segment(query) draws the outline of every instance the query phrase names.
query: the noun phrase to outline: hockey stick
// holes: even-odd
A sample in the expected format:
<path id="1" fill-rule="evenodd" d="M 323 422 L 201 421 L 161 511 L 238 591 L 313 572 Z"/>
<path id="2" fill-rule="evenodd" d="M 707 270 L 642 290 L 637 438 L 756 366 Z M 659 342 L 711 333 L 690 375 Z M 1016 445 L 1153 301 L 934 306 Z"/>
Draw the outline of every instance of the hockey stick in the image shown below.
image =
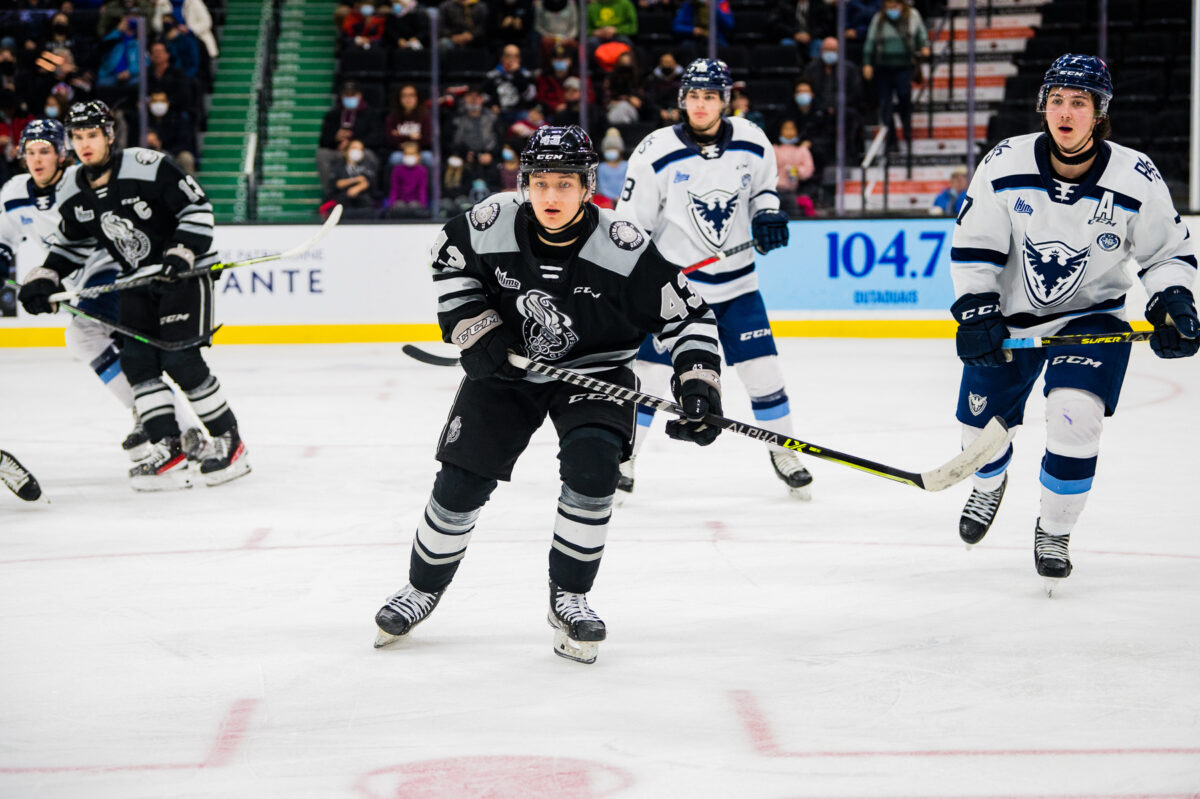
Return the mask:
<path id="1" fill-rule="evenodd" d="M 406 344 L 401 347 L 403 352 L 416 360 L 430 365 L 441 366 L 456 366 L 460 363 L 457 357 L 442 356 L 431 353 L 411 344 Z"/>
<path id="2" fill-rule="evenodd" d="M 681 268 L 681 272 L 685 274 L 695 271 L 718 262 L 756 245 L 756 241 L 753 239 L 723 251 L 717 253 L 710 257 L 685 267 Z"/>
<path id="3" fill-rule="evenodd" d="M 32 502 L 40 498 L 42 494 L 39 482 L 12 454 L 0 449 L 0 481 L 22 500 Z"/>
<path id="4" fill-rule="evenodd" d="M 307 240 L 292 248 L 281 252 L 233 262 L 221 262 L 209 266 L 193 268 L 180 273 L 171 280 L 184 279 L 229 269 L 289 258 L 303 253 L 310 249 L 327 234 L 338 222 L 342 215 L 342 206 L 337 204 L 319 230 Z M 49 302 L 75 301 L 81 298 L 89 299 L 109 292 L 141 287 L 155 283 L 164 283 L 163 278 L 155 275 L 149 275 L 139 278 L 135 277 L 122 281 L 70 291 L 65 291 L 50 295 Z"/>
<path id="5" fill-rule="evenodd" d="M 929 491 L 940 491 L 960 482 L 988 463 L 1007 441 L 1007 427 L 1000 417 L 994 416 L 983 429 L 979 437 L 960 453 L 945 464 L 925 472 L 918 473 L 906 471 L 796 439 L 720 416 L 709 414 L 704 417 L 705 422 L 737 434 L 795 451 Z M 585 375 L 534 361 L 510 352 L 507 359 L 513 365 L 563 382 L 596 391 L 641 405 L 683 416 L 683 409 L 678 404 Z"/>
<path id="6" fill-rule="evenodd" d="M 1152 334 L 1152 330 L 1126 332 L 1060 335 L 1026 338 L 1005 338 L 1002 347 L 1008 349 L 1021 349 L 1076 345 L 1109 344 L 1148 341 Z"/>
<path id="7" fill-rule="evenodd" d="M 61 301 L 59 307 L 81 318 L 96 322 L 108 329 L 119 333 L 140 342 L 164 351 L 180 351 L 204 344 L 222 325 L 217 326 L 207 334 L 184 340 L 170 342 L 145 335 L 131 328 L 104 317 L 90 314 L 78 308 Z M 6 285 L 19 289 L 22 285 L 10 279 L 5 281 Z"/>

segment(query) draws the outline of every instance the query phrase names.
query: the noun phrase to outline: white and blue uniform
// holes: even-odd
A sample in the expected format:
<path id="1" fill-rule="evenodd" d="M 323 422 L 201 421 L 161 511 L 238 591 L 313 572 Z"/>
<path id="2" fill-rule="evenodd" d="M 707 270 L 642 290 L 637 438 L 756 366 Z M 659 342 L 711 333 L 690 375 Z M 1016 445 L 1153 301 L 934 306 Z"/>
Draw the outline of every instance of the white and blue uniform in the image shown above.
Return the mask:
<path id="1" fill-rule="evenodd" d="M 956 224 L 951 254 L 951 272 L 957 296 L 998 292 L 1001 313 L 1012 337 L 1127 331 L 1126 293 L 1133 282 L 1125 265 L 1131 257 L 1137 264 L 1137 274 L 1150 296 L 1170 286 L 1191 286 L 1198 267 L 1191 239 L 1153 162 L 1142 153 L 1110 142 L 1100 142 L 1094 163 L 1086 174 L 1072 182 L 1059 177 L 1051 170 L 1048 135 L 1032 134 L 1002 141 L 985 156 L 973 178 Z M 1094 477 L 1103 419 L 1115 411 L 1130 353 L 1129 344 L 1012 351 L 1013 361 L 998 367 L 964 366 L 957 416 L 964 425 L 964 444 L 995 414 L 1003 416 L 1012 430 L 1023 421 L 1024 404 L 1044 366 L 1047 403 L 1047 449 L 1042 464 L 1042 529 L 1055 536 L 1068 533 L 1081 512 Z M 973 482 L 981 492 L 998 489 L 1012 455 L 1012 447 L 977 474 Z"/>
<path id="2" fill-rule="evenodd" d="M 654 131 L 638 145 L 629 160 L 625 186 L 616 211 L 646 229 L 664 256 L 682 268 L 752 239 L 751 220 L 758 212 L 779 210 L 776 161 L 773 147 L 761 128 L 741 118 L 724 117 L 714 142 L 699 144 L 684 123 Z M 754 414 L 763 427 L 792 436 L 789 403 L 763 300 L 759 292 L 752 248 L 686 275 L 692 287 L 714 311 L 726 362 L 734 366 L 750 395 Z M 661 385 L 667 371 L 651 369 L 649 363 L 670 363 L 662 347 L 648 338 L 638 355 L 637 372 L 643 383 Z M 639 433 L 649 426 L 654 412 L 639 408 Z"/>
<path id="3" fill-rule="evenodd" d="M 54 185 L 39 189 L 30 175 L 19 175 L 9 180 L 0 190 L 0 248 L 7 248 L 14 256 L 22 246 L 36 250 L 38 254 L 33 266 L 39 266 L 44 262 L 52 241 L 58 235 L 61 218 L 59 207 L 60 189 L 74 184 L 77 166 L 69 166 Z M 121 369 L 118 350 L 112 334 L 99 323 L 73 316 L 65 331 L 65 340 L 68 351 L 73 357 L 88 364 L 100 379 L 127 408 L 133 405 L 132 390 Z M 83 266 L 63 282 L 68 289 L 111 283 L 119 273 L 119 267 L 105 250 L 96 250 L 87 259 Z M 95 298 L 81 300 L 77 306 L 88 313 L 115 320 L 118 315 L 117 293 L 108 293 Z"/>

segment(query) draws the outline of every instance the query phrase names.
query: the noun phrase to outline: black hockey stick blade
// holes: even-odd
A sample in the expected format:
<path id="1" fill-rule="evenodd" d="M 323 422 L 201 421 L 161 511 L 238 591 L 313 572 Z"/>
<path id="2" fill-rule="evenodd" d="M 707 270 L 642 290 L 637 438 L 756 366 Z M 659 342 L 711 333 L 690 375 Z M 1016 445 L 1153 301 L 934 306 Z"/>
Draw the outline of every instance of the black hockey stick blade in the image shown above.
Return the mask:
<path id="1" fill-rule="evenodd" d="M 9 452 L 0 449 L 0 480 L 15 494 L 24 501 L 31 502 L 38 500 L 42 495 L 41 487 L 35 477 Z"/>
<path id="2" fill-rule="evenodd" d="M 402 352 L 418 361 L 431 365 L 440 366 L 456 366 L 460 363 L 458 358 L 438 355 L 424 350 L 412 344 L 406 344 L 402 346 Z"/>
<path id="3" fill-rule="evenodd" d="M 709 413 L 703 421 L 734 433 L 842 465 L 929 491 L 939 491 L 959 483 L 991 461 L 1007 440 L 1007 426 L 999 416 L 992 418 L 975 441 L 951 460 L 933 469 L 920 473 L 899 469 L 818 445 L 798 440 L 761 428 Z M 683 410 L 678 404 L 582 374 L 541 363 L 510 352 L 508 361 L 517 367 L 554 379 L 667 412 L 683 416 Z"/>
<path id="4" fill-rule="evenodd" d="M 1005 338 L 1002 345 L 1006 349 L 1020 349 L 1078 345 L 1109 344 L 1139 342 L 1148 341 L 1153 334 L 1152 330 L 1109 333 L 1071 334 L 1024 338 Z"/>
<path id="5" fill-rule="evenodd" d="M 109 329 L 140 342 L 164 351 L 180 351 L 193 348 L 208 343 L 215 332 L 220 329 L 221 325 L 217 325 L 209 333 L 179 341 L 167 341 L 145 335 L 129 327 L 103 317 L 90 314 L 66 303 L 58 304 L 73 315 L 96 322 Z"/>

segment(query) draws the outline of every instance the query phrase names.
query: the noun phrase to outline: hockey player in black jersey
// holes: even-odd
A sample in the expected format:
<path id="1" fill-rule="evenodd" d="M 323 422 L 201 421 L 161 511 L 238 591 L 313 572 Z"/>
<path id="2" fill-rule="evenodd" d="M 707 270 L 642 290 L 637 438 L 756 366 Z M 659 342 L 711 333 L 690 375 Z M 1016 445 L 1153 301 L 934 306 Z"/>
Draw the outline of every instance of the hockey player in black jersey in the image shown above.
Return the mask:
<path id="1" fill-rule="evenodd" d="M 120 291 L 119 316 L 123 324 L 167 341 L 183 341 L 212 333 L 213 279 L 210 275 L 176 280 L 179 273 L 218 262 L 212 249 L 213 217 L 211 205 L 198 183 L 165 154 L 142 148 L 115 148 L 114 119 L 105 103 L 92 101 L 71 106 L 65 126 L 81 166 L 73 183 L 62 187 L 59 197 L 61 220 L 58 242 L 53 243 L 44 265 L 30 272 L 18 296 L 27 313 L 52 313 L 51 295 L 59 290 L 60 280 L 82 266 L 93 249 L 104 247 L 121 265 L 124 275 L 161 277 L 152 285 Z M 211 445 L 195 453 L 201 479 L 210 486 L 223 483 L 250 472 L 245 448 L 217 378 L 210 371 L 198 347 L 166 352 L 125 336 L 120 357 L 121 366 L 134 390 L 135 408 L 153 445 L 153 453 L 129 471 L 133 489 L 150 491 L 191 486 L 193 476 L 181 442 L 171 391 L 163 379 L 164 372 L 178 384 L 212 437 Z"/>
<path id="2" fill-rule="evenodd" d="M 714 316 L 674 264 L 666 261 L 641 229 L 588 202 L 595 190 L 597 157 L 586 133 L 576 126 L 539 128 L 520 156 L 519 192 L 494 195 L 447 223 L 432 247 L 433 275 L 439 294 L 438 319 L 445 340 L 459 345 L 466 379 L 461 384 L 438 445 L 437 459 L 442 462 L 411 549 L 408 585 L 392 596 L 376 615 L 378 648 L 405 636 L 437 606 L 463 557 L 477 518 L 499 480 L 508 480 L 515 462 L 548 415 L 558 433 L 561 488 L 549 557 L 550 601 L 548 620 L 556 631 L 554 651 L 563 657 L 590 664 L 607 632 L 604 623 L 586 602 L 603 553 L 620 461 L 629 455 L 636 409 L 627 402 L 523 372 L 507 362 L 508 350 L 628 387 L 636 386 L 631 364 L 645 333 L 654 333 L 673 355 L 676 396 L 689 415 L 667 425 L 671 437 L 707 445 L 720 430 L 701 421 L 706 412 L 721 413 L 719 363 Z"/>

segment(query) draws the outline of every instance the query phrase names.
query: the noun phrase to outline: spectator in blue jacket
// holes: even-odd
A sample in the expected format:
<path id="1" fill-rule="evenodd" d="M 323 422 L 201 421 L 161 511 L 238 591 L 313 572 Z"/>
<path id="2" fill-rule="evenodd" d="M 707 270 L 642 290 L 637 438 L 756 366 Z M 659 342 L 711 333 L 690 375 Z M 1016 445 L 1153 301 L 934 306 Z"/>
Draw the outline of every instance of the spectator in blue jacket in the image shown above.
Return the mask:
<path id="1" fill-rule="evenodd" d="M 709 36 L 709 19 L 708 0 L 684 0 L 678 10 L 674 19 L 673 28 L 675 35 L 683 41 L 692 41 L 706 46 Z M 729 0 L 719 0 L 717 8 L 717 41 L 720 46 L 726 46 L 733 31 L 733 17 Z"/>

